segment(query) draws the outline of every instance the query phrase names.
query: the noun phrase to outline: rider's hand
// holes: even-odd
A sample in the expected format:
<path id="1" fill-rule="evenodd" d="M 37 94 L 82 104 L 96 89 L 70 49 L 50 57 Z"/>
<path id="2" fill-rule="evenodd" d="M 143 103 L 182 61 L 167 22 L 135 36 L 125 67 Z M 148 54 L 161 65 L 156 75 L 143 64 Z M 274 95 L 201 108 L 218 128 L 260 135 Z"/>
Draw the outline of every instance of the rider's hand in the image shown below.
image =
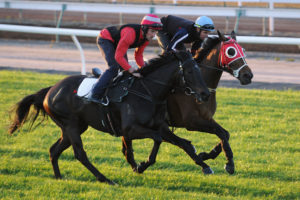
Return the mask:
<path id="1" fill-rule="evenodd" d="M 143 77 L 142 76 L 140 73 L 136 72 L 135 73 L 136 69 L 135 67 L 131 67 L 128 71 L 130 73 L 134 76 L 139 78 Z"/>
<path id="2" fill-rule="evenodd" d="M 137 70 L 135 68 L 131 66 L 132 67 L 128 69 L 128 72 L 132 74 L 133 73 Z"/>

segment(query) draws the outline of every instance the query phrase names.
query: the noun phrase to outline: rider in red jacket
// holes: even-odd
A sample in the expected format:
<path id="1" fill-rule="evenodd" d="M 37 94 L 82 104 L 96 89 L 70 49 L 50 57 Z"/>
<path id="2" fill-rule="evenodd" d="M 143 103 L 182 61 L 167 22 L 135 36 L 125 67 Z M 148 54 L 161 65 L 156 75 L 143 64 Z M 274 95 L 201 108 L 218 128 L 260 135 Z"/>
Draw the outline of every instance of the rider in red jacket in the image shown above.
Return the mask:
<path id="1" fill-rule="evenodd" d="M 153 14 L 147 14 L 143 19 L 140 24 L 127 24 L 122 26 L 119 30 L 115 27 L 108 27 L 102 30 L 99 35 L 97 39 L 98 46 L 101 52 L 106 61 L 108 68 L 99 79 L 92 91 L 92 96 L 88 99 L 97 103 L 104 103 L 102 98 L 107 87 L 110 81 L 114 77 L 118 74 L 120 67 L 124 70 L 126 70 L 136 76 L 141 76 L 137 73 L 133 73 L 137 70 L 135 67 L 129 65 L 127 55 L 127 50 L 130 48 L 135 48 L 134 54 L 136 62 L 139 67 L 143 67 L 145 65 L 143 57 L 143 53 L 145 48 L 153 38 L 156 35 L 157 31 L 162 29 L 162 24 L 159 17 Z"/>

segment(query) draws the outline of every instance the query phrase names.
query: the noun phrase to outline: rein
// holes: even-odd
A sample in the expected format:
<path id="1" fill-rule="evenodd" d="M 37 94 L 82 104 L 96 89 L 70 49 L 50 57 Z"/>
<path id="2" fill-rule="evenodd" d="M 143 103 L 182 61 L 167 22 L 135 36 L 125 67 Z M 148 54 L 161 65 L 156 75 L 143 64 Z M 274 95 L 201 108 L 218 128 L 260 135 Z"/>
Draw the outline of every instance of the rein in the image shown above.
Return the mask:
<path id="1" fill-rule="evenodd" d="M 145 94 L 141 92 L 128 88 L 128 92 L 129 92 L 146 100 L 152 102 L 154 102 L 153 96 L 151 92 L 145 83 L 144 83 L 143 79 L 145 79 L 157 84 L 161 85 L 162 86 L 173 86 L 170 84 L 168 84 L 159 80 L 146 77 L 143 78 L 142 80 L 141 78 L 140 81 L 144 89 L 146 90 L 147 94 Z M 179 74 L 182 74 L 183 68 L 183 66 L 189 61 L 188 59 L 182 63 L 179 60 Z M 187 87 L 190 91 L 190 95 L 194 93 L 195 93 L 191 88 Z M 185 83 L 184 76 L 183 78 L 183 79 Z M 155 102 L 158 103 L 162 103 L 160 102 Z M 166 101 L 161 101 L 164 102 Z"/>

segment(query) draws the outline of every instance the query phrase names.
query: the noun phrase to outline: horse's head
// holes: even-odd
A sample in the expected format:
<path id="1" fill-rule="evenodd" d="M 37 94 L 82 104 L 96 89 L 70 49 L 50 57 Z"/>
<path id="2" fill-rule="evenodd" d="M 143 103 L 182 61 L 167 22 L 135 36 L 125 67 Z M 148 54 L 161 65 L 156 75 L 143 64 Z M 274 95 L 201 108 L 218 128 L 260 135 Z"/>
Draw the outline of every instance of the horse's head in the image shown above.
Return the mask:
<path id="1" fill-rule="evenodd" d="M 242 85 L 246 85 L 251 83 L 251 80 L 253 77 L 251 70 L 246 62 L 245 58 L 246 56 L 243 48 L 237 43 L 236 39 L 236 35 L 234 31 L 232 31 L 231 36 L 231 38 L 225 38 L 223 34 L 218 31 L 217 30 L 221 43 L 219 57 L 219 63 L 220 67 L 226 71 L 227 71 L 239 80 Z"/>
<path id="2" fill-rule="evenodd" d="M 184 51 L 177 51 L 175 54 L 176 58 L 179 60 L 180 64 L 180 77 L 184 85 L 185 89 L 187 95 L 193 95 L 196 99 L 197 102 L 201 102 L 209 100 L 208 99 L 210 94 L 208 89 L 203 79 L 202 74 L 198 66 L 196 61 L 193 58 L 190 52 Z"/>

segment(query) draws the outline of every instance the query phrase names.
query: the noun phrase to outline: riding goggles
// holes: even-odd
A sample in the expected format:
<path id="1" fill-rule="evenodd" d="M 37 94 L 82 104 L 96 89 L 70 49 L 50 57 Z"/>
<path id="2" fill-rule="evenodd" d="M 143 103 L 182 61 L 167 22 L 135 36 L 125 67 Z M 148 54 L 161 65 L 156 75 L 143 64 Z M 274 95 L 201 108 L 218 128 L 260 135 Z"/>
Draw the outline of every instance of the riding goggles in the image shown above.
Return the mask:
<path id="1" fill-rule="evenodd" d="M 215 27 L 213 26 L 215 25 L 210 24 L 206 24 L 202 26 L 197 24 L 195 25 L 201 29 L 209 31 L 213 31 Z"/>

